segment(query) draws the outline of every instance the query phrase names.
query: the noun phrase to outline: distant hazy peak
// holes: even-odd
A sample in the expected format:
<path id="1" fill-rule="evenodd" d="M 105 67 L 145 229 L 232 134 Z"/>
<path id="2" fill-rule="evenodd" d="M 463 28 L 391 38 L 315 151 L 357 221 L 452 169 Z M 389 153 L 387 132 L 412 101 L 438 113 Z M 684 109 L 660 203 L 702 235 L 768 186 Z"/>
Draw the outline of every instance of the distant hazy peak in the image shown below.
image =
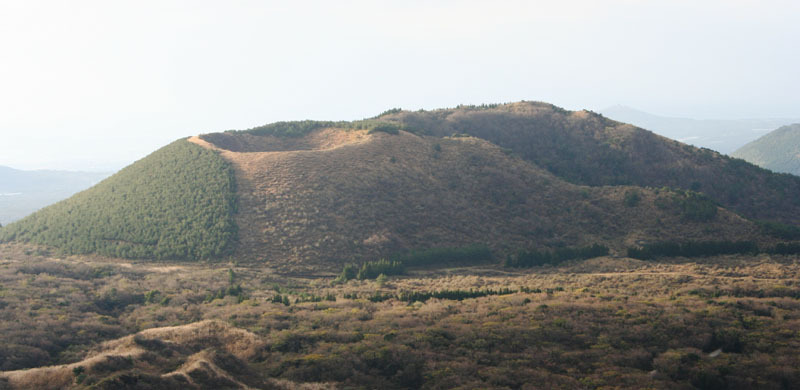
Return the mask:
<path id="1" fill-rule="evenodd" d="M 653 114 L 625 105 L 617 104 L 603 109 L 599 111 L 605 115 L 608 114 L 620 114 L 639 115 L 651 117 L 664 117 L 662 116 Z"/>
<path id="2" fill-rule="evenodd" d="M 632 124 L 652 131 L 656 133 L 669 138 L 718 151 L 722 153 L 730 153 L 761 135 L 766 131 L 791 123 L 800 121 L 800 119 L 774 118 L 726 119 L 697 119 L 656 115 L 623 105 L 615 105 L 599 111 L 605 116 L 611 119 Z"/>
<path id="3" fill-rule="evenodd" d="M 800 176 L 800 123 L 796 123 L 791 125 L 783 126 L 749 143 L 732 153 L 732 156 L 737 157 L 775 172 L 788 173 Z"/>

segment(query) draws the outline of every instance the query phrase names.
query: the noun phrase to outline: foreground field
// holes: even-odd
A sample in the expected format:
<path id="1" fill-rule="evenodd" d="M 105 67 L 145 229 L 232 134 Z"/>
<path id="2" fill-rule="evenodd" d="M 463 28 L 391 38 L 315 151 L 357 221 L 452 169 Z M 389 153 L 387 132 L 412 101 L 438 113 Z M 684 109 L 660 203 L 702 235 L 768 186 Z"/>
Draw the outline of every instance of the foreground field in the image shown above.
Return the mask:
<path id="1" fill-rule="evenodd" d="M 518 273 L 495 267 L 430 270 L 384 281 L 354 281 L 334 286 L 332 277 L 282 277 L 265 268 L 227 264 L 134 264 L 94 257 L 55 258 L 38 248 L 16 245 L 0 246 L 0 367 L 3 386 L 38 388 L 84 387 L 111 388 L 237 387 L 276 388 L 508 388 L 796 388 L 800 382 L 800 263 L 797 257 L 768 256 L 708 258 L 699 263 L 680 262 L 656 263 L 605 257 L 559 267 L 541 267 Z M 486 295 L 462 300 L 429 298 L 424 293 L 437 291 L 451 298 Z M 414 291 L 424 302 L 405 299 Z"/>

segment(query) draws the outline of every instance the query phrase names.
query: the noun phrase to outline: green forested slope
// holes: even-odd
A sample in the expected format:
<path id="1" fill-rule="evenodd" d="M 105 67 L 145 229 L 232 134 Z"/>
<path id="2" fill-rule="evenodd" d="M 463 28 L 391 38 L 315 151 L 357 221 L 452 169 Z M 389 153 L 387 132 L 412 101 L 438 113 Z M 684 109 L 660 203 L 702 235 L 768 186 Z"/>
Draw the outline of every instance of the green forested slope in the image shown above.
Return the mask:
<path id="1" fill-rule="evenodd" d="M 232 169 L 218 154 L 183 140 L 179 140 L 168 145 L 126 168 L 95 186 L 68 199 L 46 208 L 0 230 L 0 241 L 17 240 L 57 247 L 69 253 L 92 253 L 129 258 L 190 259 L 217 257 L 226 253 L 231 247 L 236 235 L 236 228 L 232 215 L 236 209 L 235 183 Z"/>
<path id="2" fill-rule="evenodd" d="M 756 140 L 749 143 L 732 153 L 732 157 L 737 157 L 767 169 L 777 172 L 788 173 L 800 176 L 800 124 L 792 124 L 794 125 L 784 126 L 765 135 Z"/>

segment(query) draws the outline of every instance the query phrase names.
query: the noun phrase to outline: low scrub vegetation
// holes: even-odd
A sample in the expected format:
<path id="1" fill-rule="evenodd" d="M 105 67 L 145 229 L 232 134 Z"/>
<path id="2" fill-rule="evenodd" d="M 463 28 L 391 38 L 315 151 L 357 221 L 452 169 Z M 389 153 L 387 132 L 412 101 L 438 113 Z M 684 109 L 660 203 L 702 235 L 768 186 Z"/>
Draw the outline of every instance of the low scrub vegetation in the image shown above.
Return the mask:
<path id="1" fill-rule="evenodd" d="M 422 277 L 399 276 L 381 286 L 375 280 L 356 280 L 332 286 L 330 278 L 294 278 L 272 274 L 268 268 L 258 266 L 221 268 L 191 262 L 127 267 L 115 263 L 77 257 L 54 261 L 44 252 L 0 244 L 0 365 L 3 371 L 79 361 L 66 371 L 70 385 L 80 388 L 110 384 L 144 384 L 182 366 L 181 351 L 221 350 L 236 333 L 233 327 L 213 339 L 201 335 L 189 344 L 139 335 L 132 342 L 147 351 L 144 355 L 84 362 L 101 343 L 150 328 L 190 324 L 210 318 L 252 332 L 254 340 L 230 350 L 252 349 L 242 364 L 230 359 L 210 359 L 240 381 L 257 372 L 251 383 L 277 381 L 289 387 L 308 382 L 329 383 L 342 388 L 523 388 L 530 383 L 552 388 L 792 388 L 786 384 L 800 383 L 800 336 L 800 264 L 796 256 L 760 254 L 757 263 L 750 254 L 703 258 L 701 263 L 668 264 L 606 257 L 529 272 L 512 269 L 465 269 L 427 270 Z"/>

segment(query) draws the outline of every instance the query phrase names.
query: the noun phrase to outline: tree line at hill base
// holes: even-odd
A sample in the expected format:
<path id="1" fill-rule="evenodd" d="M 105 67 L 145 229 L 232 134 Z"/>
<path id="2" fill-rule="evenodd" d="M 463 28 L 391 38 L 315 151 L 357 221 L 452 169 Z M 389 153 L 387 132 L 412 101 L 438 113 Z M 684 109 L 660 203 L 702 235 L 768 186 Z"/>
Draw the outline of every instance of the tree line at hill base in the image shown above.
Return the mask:
<path id="1" fill-rule="evenodd" d="M 631 247 L 627 249 L 627 257 L 643 260 L 651 260 L 666 257 L 685 257 L 689 258 L 736 254 L 753 255 L 761 253 L 783 255 L 800 254 L 800 242 L 792 242 L 778 243 L 773 246 L 763 247 L 752 241 L 689 241 L 683 242 L 671 241 L 646 244 L 640 247 Z"/>
<path id="2" fill-rule="evenodd" d="M 445 247 L 411 251 L 385 259 L 364 262 L 360 267 L 355 264 L 346 264 L 333 283 L 341 283 L 354 279 L 362 280 L 375 279 L 382 276 L 404 275 L 409 267 L 469 266 L 492 261 L 492 253 L 488 246 L 477 244 L 465 247 Z M 642 260 L 651 260 L 667 257 L 684 257 L 689 258 L 736 254 L 751 255 L 762 253 L 781 255 L 789 255 L 800 254 L 800 242 L 788 242 L 778 243 L 772 246 L 760 248 L 758 244 L 752 241 L 664 241 L 627 248 L 627 257 Z M 571 260 L 583 260 L 610 255 L 609 247 L 598 244 L 593 244 L 589 246 L 556 248 L 552 250 L 521 250 L 506 256 L 503 265 L 510 268 L 526 268 L 549 265 L 555 266 Z"/>

